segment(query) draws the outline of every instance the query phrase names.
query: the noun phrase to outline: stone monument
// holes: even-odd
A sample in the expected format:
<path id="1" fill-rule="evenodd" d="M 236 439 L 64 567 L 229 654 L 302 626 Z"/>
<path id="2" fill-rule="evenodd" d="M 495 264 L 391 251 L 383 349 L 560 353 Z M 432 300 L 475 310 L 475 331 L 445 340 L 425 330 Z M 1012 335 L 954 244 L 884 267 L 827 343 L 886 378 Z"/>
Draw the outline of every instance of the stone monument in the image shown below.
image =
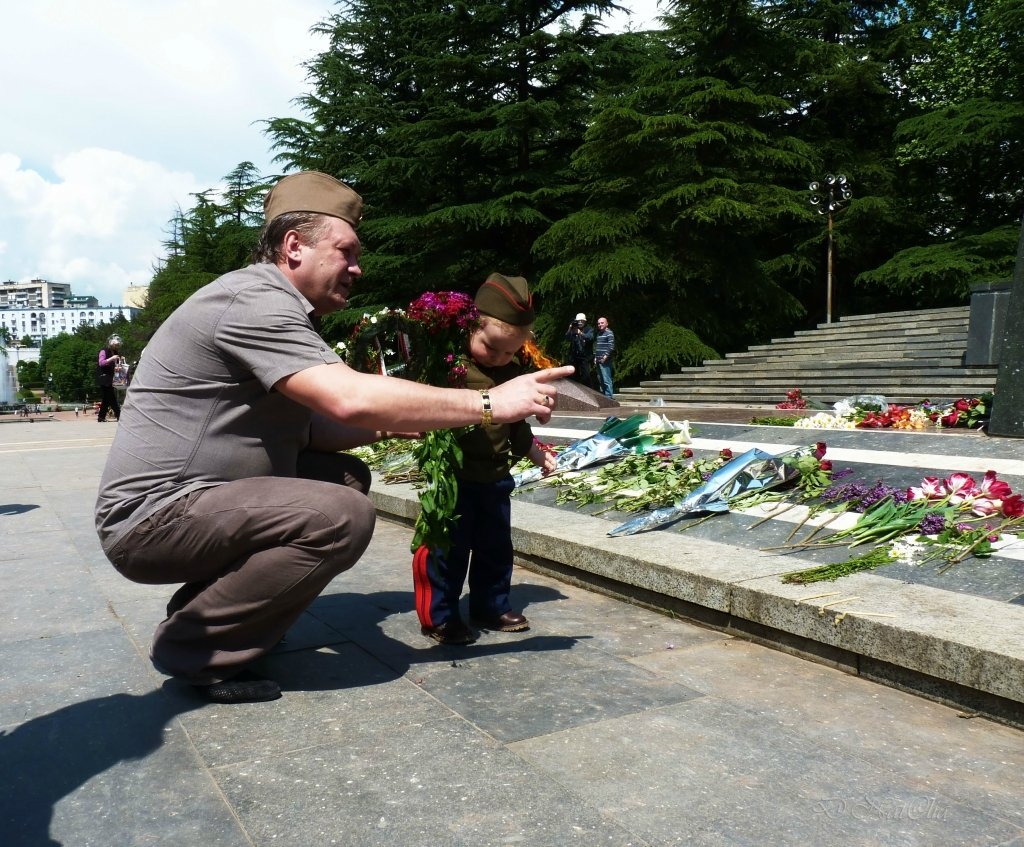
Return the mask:
<path id="1" fill-rule="evenodd" d="M 988 430 L 989 435 L 1016 437 L 1024 437 L 1024 220 L 1023 220 L 1005 320 L 993 408 Z"/>

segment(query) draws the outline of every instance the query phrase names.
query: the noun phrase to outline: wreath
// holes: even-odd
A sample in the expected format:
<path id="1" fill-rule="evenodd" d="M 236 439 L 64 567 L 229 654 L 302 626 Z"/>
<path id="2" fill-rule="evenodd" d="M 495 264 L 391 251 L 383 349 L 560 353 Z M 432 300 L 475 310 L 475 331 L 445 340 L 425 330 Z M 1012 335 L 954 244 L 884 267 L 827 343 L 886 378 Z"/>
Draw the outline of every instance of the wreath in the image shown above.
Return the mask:
<path id="1" fill-rule="evenodd" d="M 406 311 L 386 308 L 374 314 L 365 314 L 353 330 L 347 342 L 335 346 L 353 369 L 399 377 L 442 387 L 466 387 L 466 354 L 468 334 L 479 324 L 479 312 L 472 298 L 459 292 L 426 292 L 413 301 Z M 458 488 L 455 471 L 462 467 L 462 452 L 457 440 L 467 427 L 430 431 L 413 445 L 413 454 L 418 466 L 423 489 L 419 495 L 421 510 L 416 522 L 411 548 L 414 553 L 419 550 L 448 552 L 457 516 L 455 511 Z"/>

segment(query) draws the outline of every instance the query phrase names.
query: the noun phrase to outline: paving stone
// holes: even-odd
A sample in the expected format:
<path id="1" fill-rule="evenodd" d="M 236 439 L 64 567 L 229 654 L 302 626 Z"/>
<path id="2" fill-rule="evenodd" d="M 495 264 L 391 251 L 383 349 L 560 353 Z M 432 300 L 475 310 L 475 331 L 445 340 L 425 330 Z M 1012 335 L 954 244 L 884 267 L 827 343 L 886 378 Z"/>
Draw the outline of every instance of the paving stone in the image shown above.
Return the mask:
<path id="1" fill-rule="evenodd" d="M 15 558 L 0 558 L 0 570 L 5 586 L 2 602 L 3 613 L 0 617 L 0 640 L 42 638 L 75 631 L 84 631 L 109 627 L 114 621 L 105 597 L 82 572 L 76 549 L 63 534 L 56 532 L 38 533 L 28 529 L 26 534 L 17 536 L 16 542 L 6 547 L 5 554 Z"/>
<path id="2" fill-rule="evenodd" d="M 422 724 L 407 723 L 382 730 L 353 728 L 336 744 L 285 756 L 268 756 L 246 763 L 217 770 L 219 783 L 256 843 L 295 846 L 321 845 L 477 847 L 501 847 L 512 844 L 635 846 L 644 844 L 613 819 L 599 814 L 588 801 L 531 768 L 484 733 L 456 717 Z"/>
<path id="3" fill-rule="evenodd" d="M 152 843 L 222 845 L 245 845 L 249 843 L 212 781 L 198 770 L 189 742 L 175 719 L 178 712 L 158 688 L 131 694 L 108 685 L 108 693 L 91 696 L 37 716 L 0 735 L 0 759 L 4 764 L 4 785 L 0 795 L 0 820 L 6 845 L 144 845 Z M 66 696 L 72 694 L 70 685 L 61 692 Z"/>
<path id="4" fill-rule="evenodd" d="M 593 803 L 602 814 L 619 821 L 649 843 L 686 845 L 845 844 L 912 845 L 961 844 L 1001 844 L 1021 835 L 1021 829 L 987 810 L 957 801 L 925 784 L 907 784 L 911 774 L 881 768 L 832 744 L 809 744 L 802 736 L 717 699 L 707 698 L 646 713 L 643 720 L 625 717 L 511 745 L 511 749 L 528 760 L 532 766 Z"/>
<path id="5" fill-rule="evenodd" d="M 362 736 L 385 735 L 403 726 L 428 724 L 451 717 L 451 712 L 395 671 L 350 643 L 328 648 L 270 657 L 259 664 L 259 670 L 276 679 L 285 693 L 285 701 L 232 705 L 209 704 L 181 718 L 202 758 L 211 767 L 260 760 L 267 757 L 313 750 L 318 747 L 345 744 L 351 735 Z"/>
<path id="6" fill-rule="evenodd" d="M 1024 795 L 1024 734 L 1010 727 L 982 726 L 974 717 L 904 692 L 884 692 L 872 681 L 849 676 L 837 678 L 833 670 L 776 651 L 766 655 L 761 647 L 739 638 L 675 651 L 652 654 L 636 661 L 644 667 L 706 692 L 709 697 L 725 701 L 764 721 L 804 737 L 809 746 L 841 747 L 845 755 L 872 763 L 881 770 L 903 771 L 905 781 L 940 791 L 951 799 L 984 809 L 988 805 L 1004 808 L 1003 816 L 1014 825 L 1024 828 L 1024 811 L 1012 807 L 1012 798 Z"/>
<path id="7" fill-rule="evenodd" d="M 9 727 L 72 703 L 102 696 L 111 692 L 141 693 L 153 687 L 154 678 L 146 672 L 146 664 L 116 624 L 108 624 L 107 629 L 77 632 L 70 625 L 63 635 L 15 639 L 0 634 L 0 666 L 6 671 L 0 678 L 0 727 Z"/>
<path id="8" fill-rule="evenodd" d="M 700 692 L 648 673 L 625 661 L 617 660 L 582 645 L 569 650 L 542 652 L 526 648 L 512 652 L 477 656 L 473 649 L 466 649 L 464 658 L 446 667 L 436 667 L 423 675 L 423 688 L 493 737 L 506 742 L 545 735 L 565 729 L 673 704 L 701 696 Z"/>

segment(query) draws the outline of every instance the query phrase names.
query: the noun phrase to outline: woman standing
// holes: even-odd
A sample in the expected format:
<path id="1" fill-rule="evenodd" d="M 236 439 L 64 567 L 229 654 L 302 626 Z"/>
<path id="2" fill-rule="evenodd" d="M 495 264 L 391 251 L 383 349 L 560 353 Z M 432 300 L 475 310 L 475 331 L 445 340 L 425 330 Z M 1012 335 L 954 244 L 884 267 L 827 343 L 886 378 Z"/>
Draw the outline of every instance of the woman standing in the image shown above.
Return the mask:
<path id="1" fill-rule="evenodd" d="M 96 380 L 101 392 L 101 403 L 98 412 L 98 422 L 105 422 L 108 411 L 112 412 L 116 420 L 120 418 L 120 406 L 114 385 L 115 371 L 124 358 L 120 354 L 121 338 L 117 335 L 113 335 L 108 338 L 105 346 L 99 352 Z"/>

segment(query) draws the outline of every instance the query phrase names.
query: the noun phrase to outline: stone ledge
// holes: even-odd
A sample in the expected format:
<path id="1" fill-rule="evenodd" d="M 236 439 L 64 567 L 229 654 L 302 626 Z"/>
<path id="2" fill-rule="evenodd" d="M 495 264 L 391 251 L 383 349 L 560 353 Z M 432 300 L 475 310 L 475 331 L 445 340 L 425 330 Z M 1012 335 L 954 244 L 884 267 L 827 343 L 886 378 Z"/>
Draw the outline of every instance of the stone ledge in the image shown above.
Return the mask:
<path id="1" fill-rule="evenodd" d="M 806 586 L 782 584 L 778 575 L 793 569 L 793 562 L 765 553 L 661 531 L 627 538 L 608 538 L 609 522 L 584 514 L 573 514 L 517 500 L 513 512 L 513 543 L 522 564 L 723 630 L 748 637 L 935 699 L 945 700 L 1020 726 L 1020 704 L 1024 703 L 1024 607 L 926 586 L 908 584 L 868 573 L 851 575 L 838 582 Z M 419 508 L 415 490 L 410 485 L 384 485 L 378 481 L 372 496 L 380 513 L 405 522 L 414 522 Z M 823 604 L 853 596 L 855 600 L 823 608 Z"/>

